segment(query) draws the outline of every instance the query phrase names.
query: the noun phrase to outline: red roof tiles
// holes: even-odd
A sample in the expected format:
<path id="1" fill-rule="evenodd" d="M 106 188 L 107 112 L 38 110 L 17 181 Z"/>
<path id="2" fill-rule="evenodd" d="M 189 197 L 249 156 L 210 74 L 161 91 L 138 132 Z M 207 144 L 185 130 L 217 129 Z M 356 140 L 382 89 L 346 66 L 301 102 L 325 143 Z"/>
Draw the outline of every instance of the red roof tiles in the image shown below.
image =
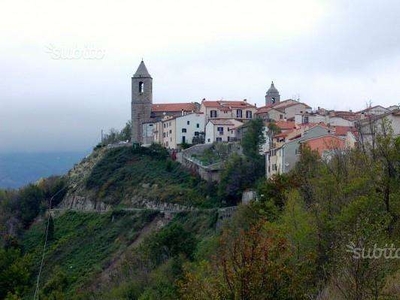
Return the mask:
<path id="1" fill-rule="evenodd" d="M 183 110 L 183 111 L 187 112 L 196 111 L 196 104 L 194 103 L 164 103 L 162 104 L 152 104 L 152 111 L 155 112 L 178 112 Z"/>
<path id="2" fill-rule="evenodd" d="M 205 100 L 201 103 L 206 107 L 213 107 L 217 108 L 221 110 L 229 110 L 235 108 L 255 108 L 256 106 L 250 104 L 246 101 L 243 100 L 239 101 L 230 101 L 226 100 L 212 101 Z"/>

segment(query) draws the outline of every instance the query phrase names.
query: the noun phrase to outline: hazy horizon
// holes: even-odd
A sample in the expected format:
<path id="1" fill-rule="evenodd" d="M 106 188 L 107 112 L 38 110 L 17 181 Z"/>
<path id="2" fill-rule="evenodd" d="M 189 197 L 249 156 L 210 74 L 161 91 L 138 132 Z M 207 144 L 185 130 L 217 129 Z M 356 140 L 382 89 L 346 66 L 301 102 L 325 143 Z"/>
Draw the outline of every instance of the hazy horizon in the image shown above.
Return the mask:
<path id="1" fill-rule="evenodd" d="M 121 129 L 130 117 L 130 79 L 143 58 L 153 79 L 154 103 L 200 101 L 204 98 L 212 100 L 226 99 L 235 100 L 245 99 L 260 106 L 264 104 L 264 95 L 273 80 L 283 99 L 295 97 L 315 108 L 319 106 L 339 110 L 361 110 L 369 103 L 386 106 L 397 105 L 400 101 L 400 90 L 395 83 L 400 81 L 399 25 L 400 3 L 393 0 L 376 2 L 372 1 L 278 0 L 198 1 L 119 1 L 111 4 L 105 1 L 71 1 L 67 3 L 44 2 L 6 1 L 2 2 L 0 17 L 0 38 L 4 41 L 0 58 L 0 153 L 8 152 L 79 151 L 90 149 L 100 140 L 100 130 Z"/>

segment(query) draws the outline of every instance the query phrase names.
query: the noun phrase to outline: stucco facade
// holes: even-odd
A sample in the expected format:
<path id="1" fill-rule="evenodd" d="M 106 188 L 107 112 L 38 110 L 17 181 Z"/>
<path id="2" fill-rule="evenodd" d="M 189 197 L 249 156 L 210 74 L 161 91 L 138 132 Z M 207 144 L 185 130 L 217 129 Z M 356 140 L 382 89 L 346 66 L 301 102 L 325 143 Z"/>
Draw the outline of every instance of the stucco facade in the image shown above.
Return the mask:
<path id="1" fill-rule="evenodd" d="M 176 117 L 167 117 L 159 122 L 158 121 L 155 127 L 157 131 L 160 129 L 162 133 L 161 136 L 158 134 L 156 135 L 160 137 L 160 143 L 167 148 L 172 149 L 177 149 L 182 143 L 193 144 L 193 138 L 202 134 L 204 134 L 204 118 L 203 114 L 199 113 L 194 113 Z"/>
<path id="2" fill-rule="evenodd" d="M 256 106 L 249 104 L 246 100 L 240 101 L 227 101 L 223 100 L 217 101 L 211 101 L 203 100 L 200 107 L 200 112 L 204 113 L 205 121 L 207 125 L 208 120 L 215 119 L 236 119 L 243 122 L 253 119 L 257 110 Z"/>
<path id="3" fill-rule="evenodd" d="M 286 173 L 293 169 L 298 160 L 300 156 L 300 143 L 305 140 L 330 134 L 330 130 L 328 128 L 318 125 L 317 125 L 305 131 L 301 137 L 289 142 L 285 143 L 279 148 L 270 149 L 266 154 L 266 176 L 269 177 L 275 174 L 280 173 L 278 174 Z M 275 164 L 276 168 L 272 165 Z"/>
<path id="4" fill-rule="evenodd" d="M 206 132 L 205 143 L 222 142 L 227 142 L 231 141 L 235 139 L 235 133 L 231 129 L 239 126 L 243 124 L 243 123 L 237 120 L 233 119 L 219 119 L 215 120 L 209 120 L 206 126 Z"/>

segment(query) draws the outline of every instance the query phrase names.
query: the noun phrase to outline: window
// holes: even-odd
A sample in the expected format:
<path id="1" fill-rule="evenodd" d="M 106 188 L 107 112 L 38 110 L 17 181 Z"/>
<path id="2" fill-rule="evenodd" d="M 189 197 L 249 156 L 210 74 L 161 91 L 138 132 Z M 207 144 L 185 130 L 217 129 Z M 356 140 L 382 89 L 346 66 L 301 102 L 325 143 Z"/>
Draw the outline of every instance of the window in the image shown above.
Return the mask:
<path id="1" fill-rule="evenodd" d="M 247 110 L 246 113 L 246 117 L 247 119 L 251 119 L 252 117 L 252 111 Z"/>
<path id="2" fill-rule="evenodd" d="M 187 121 L 187 125 L 190 125 L 190 121 Z"/>
<path id="3" fill-rule="evenodd" d="M 166 133 L 164 131 L 163 135 L 164 139 L 166 137 Z"/>
<path id="4" fill-rule="evenodd" d="M 196 128 L 199 128 L 200 126 L 200 124 L 198 122 L 196 125 Z"/>
<path id="5" fill-rule="evenodd" d="M 207 141 L 210 142 L 210 138 L 208 138 Z"/>
<path id="6" fill-rule="evenodd" d="M 199 132 L 197 130 L 195 133 L 194 131 L 194 136 L 199 136 Z"/>
<path id="7" fill-rule="evenodd" d="M 217 137 L 216 140 L 218 142 L 222 142 L 222 138 L 221 137 Z"/>
<path id="8" fill-rule="evenodd" d="M 217 116 L 217 111 L 215 110 L 211 110 L 210 113 L 210 117 L 212 118 L 216 118 Z"/>
<path id="9" fill-rule="evenodd" d="M 163 127 L 166 128 L 166 124 L 164 122 Z"/>
<path id="10" fill-rule="evenodd" d="M 223 135 L 224 131 L 224 128 L 222 127 L 217 127 L 217 131 L 221 134 L 219 135 Z"/>
<path id="11" fill-rule="evenodd" d="M 242 111 L 243 110 L 239 109 L 237 111 L 237 118 L 242 118 Z"/>
<path id="12" fill-rule="evenodd" d="M 272 165 L 272 170 L 275 171 L 277 171 L 277 165 L 275 164 Z"/>
<path id="13" fill-rule="evenodd" d="M 143 82 L 139 82 L 139 93 L 143 93 L 144 91 L 144 83 Z"/>
<path id="14" fill-rule="evenodd" d="M 187 131 L 187 129 L 186 128 L 182 128 L 182 133 L 186 133 Z"/>
<path id="15" fill-rule="evenodd" d="M 169 133 L 172 134 L 172 130 L 169 130 Z"/>
<path id="16" fill-rule="evenodd" d="M 182 138 L 182 144 L 184 144 L 186 142 L 185 137 L 184 135 Z"/>
<path id="17" fill-rule="evenodd" d="M 283 119 L 283 115 L 281 113 L 280 115 L 280 119 Z"/>

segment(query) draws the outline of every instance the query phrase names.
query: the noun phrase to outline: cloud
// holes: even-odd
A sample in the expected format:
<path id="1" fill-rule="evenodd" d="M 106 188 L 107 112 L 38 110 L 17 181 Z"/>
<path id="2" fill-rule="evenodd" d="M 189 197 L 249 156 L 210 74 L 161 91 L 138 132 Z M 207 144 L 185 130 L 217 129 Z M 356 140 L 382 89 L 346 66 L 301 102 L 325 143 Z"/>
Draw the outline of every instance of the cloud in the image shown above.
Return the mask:
<path id="1" fill-rule="evenodd" d="M 199 101 L 203 98 L 212 99 L 246 99 L 260 106 L 271 81 L 274 80 L 284 99 L 300 94 L 301 99 L 314 107 L 320 106 L 339 109 L 362 109 L 367 101 L 388 106 L 400 102 L 400 92 L 393 83 L 399 82 L 400 56 L 398 52 L 400 45 L 399 22 L 400 4 L 393 0 L 377 1 L 274 0 L 202 1 L 165 0 L 133 1 L 70 1 L 61 3 L 52 1 L 25 2 L 5 0 L 0 15 L 0 39 L 5 41 L 0 59 L 0 151 L 47 150 L 64 150 L 87 149 L 94 145 L 101 129 L 121 128 L 130 117 L 130 79 L 143 56 L 154 79 L 154 102 Z M 104 58 L 91 60 L 87 57 L 56 59 L 54 52 L 49 53 L 49 47 L 68 55 L 89 49 L 104 51 Z"/>

